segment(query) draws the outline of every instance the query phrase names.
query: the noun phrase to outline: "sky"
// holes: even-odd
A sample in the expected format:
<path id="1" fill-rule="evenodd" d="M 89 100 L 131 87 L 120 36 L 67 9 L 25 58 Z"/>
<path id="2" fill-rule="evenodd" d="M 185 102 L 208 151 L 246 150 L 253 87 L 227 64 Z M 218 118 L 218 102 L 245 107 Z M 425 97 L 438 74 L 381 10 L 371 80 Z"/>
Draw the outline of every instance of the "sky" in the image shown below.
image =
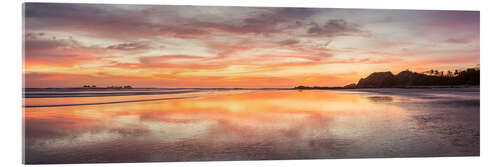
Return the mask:
<path id="1" fill-rule="evenodd" d="M 292 8 L 219 7 L 150 5 L 84 4 L 26 3 L 24 7 L 24 74 L 25 87 L 32 88 L 59 87 L 80 87 L 84 85 L 96 85 L 100 87 L 124 85 L 139 87 L 179 88 L 186 87 L 237 87 L 246 88 L 312 86 L 343 86 L 357 81 L 373 72 L 390 71 L 396 73 L 407 69 L 417 72 L 423 72 L 431 69 L 446 70 L 463 69 L 476 66 L 480 63 L 479 26 L 479 11 L 384 10 L 378 9 Z"/>

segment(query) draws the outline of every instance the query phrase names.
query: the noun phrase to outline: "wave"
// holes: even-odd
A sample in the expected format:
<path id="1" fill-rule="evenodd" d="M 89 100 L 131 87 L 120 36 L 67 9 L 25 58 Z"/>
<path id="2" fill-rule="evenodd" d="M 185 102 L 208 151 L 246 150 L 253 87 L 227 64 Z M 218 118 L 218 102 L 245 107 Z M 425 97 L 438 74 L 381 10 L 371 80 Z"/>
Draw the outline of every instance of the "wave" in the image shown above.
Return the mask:
<path id="1" fill-rule="evenodd" d="M 217 90 L 184 90 L 180 91 L 147 91 L 143 92 L 139 91 L 121 91 L 109 92 L 91 93 L 87 92 L 83 93 L 71 92 L 53 92 L 55 91 L 44 93 L 26 93 L 25 95 L 23 107 L 27 108 L 40 107 L 53 107 L 76 106 L 89 105 L 112 104 L 121 103 L 140 102 L 151 101 L 168 100 L 192 98 L 225 95 L 231 95 L 252 92 L 256 90 L 227 90 L 223 91 Z"/>
<path id="2" fill-rule="evenodd" d="M 167 100 L 184 99 L 188 98 L 192 98 L 201 97 L 199 96 L 192 96 L 188 97 L 175 97 L 167 98 L 149 99 L 132 100 L 118 101 L 105 102 L 91 103 L 86 103 L 68 104 L 62 104 L 44 105 L 27 105 L 23 106 L 26 108 L 43 107 L 58 107 L 71 106 L 75 106 L 92 105 L 111 104 L 121 103 L 140 102 L 150 101 Z"/>
<path id="3" fill-rule="evenodd" d="M 41 92 L 28 93 L 24 93 L 24 97 L 27 98 L 51 98 L 70 97 L 92 97 L 113 96 L 124 96 L 145 95 L 152 95 L 173 94 L 178 94 L 187 93 L 198 92 L 201 90 L 184 90 L 180 91 L 122 91 L 100 92 L 49 92 L 45 93 Z"/>
<path id="4" fill-rule="evenodd" d="M 158 95 L 179 94 L 201 92 L 230 91 L 243 90 L 287 90 L 290 88 L 144 88 L 122 89 L 107 89 L 103 88 L 97 89 L 75 88 L 25 88 L 23 94 L 23 98 L 53 98 L 76 97 L 95 97 L 118 96 L 125 96 L 148 95 Z"/>

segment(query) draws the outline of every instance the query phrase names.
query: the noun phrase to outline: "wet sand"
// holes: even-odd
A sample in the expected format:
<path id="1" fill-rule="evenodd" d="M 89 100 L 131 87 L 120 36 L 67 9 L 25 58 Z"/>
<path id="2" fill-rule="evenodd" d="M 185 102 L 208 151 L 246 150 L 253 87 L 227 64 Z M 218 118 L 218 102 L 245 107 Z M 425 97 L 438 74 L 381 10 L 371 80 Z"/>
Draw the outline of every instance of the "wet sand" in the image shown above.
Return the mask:
<path id="1" fill-rule="evenodd" d="M 24 109 L 25 133 L 25 162 L 29 164 L 48 163 L 144 162 L 182 161 L 239 160 L 296 159 L 349 158 L 404 157 L 455 156 L 479 156 L 479 89 L 467 88 L 439 89 L 411 89 L 321 90 L 265 90 L 213 96 L 202 96 L 190 98 L 106 104 L 47 107 L 32 107 Z"/>

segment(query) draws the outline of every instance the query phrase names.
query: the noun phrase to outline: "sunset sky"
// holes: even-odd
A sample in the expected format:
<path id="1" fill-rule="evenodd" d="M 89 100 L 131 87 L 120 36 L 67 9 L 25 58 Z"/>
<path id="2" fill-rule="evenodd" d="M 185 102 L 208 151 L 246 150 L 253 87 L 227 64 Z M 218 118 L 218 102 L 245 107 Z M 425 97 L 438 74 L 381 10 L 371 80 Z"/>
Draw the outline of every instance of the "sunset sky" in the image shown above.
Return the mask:
<path id="1" fill-rule="evenodd" d="M 165 6 L 81 4 L 56 4 L 26 3 L 24 9 L 24 67 L 25 87 L 78 87 L 89 84 L 102 87 L 114 85 L 130 85 L 138 87 L 293 87 L 298 85 L 321 86 L 341 86 L 356 82 L 361 78 L 378 71 L 391 71 L 395 73 L 407 69 L 418 72 L 434 69 L 445 70 L 464 69 L 479 64 L 480 47 L 479 38 L 479 12 L 473 11 L 370 10 L 360 9 L 296 8 L 207 7 L 185 6 Z"/>

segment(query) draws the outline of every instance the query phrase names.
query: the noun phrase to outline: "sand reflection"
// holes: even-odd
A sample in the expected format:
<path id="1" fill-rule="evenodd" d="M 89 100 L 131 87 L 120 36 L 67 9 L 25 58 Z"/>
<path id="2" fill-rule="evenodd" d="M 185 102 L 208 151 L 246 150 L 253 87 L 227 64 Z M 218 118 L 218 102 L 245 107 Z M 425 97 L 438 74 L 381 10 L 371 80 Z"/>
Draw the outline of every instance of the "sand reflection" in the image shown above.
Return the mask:
<path id="1" fill-rule="evenodd" d="M 376 138 L 380 140 L 395 137 L 392 133 L 408 126 L 408 113 L 402 108 L 378 101 L 388 102 L 387 98 L 369 98 L 358 95 L 332 91 L 291 91 L 264 91 L 233 95 L 173 100 L 80 106 L 25 108 L 26 134 L 26 148 L 27 162 L 47 163 L 114 162 L 202 160 L 274 159 L 315 158 L 333 158 L 347 156 L 352 153 L 352 148 L 358 147 L 357 152 L 370 149 L 374 149 L 362 142 L 355 142 L 361 138 Z"/>

